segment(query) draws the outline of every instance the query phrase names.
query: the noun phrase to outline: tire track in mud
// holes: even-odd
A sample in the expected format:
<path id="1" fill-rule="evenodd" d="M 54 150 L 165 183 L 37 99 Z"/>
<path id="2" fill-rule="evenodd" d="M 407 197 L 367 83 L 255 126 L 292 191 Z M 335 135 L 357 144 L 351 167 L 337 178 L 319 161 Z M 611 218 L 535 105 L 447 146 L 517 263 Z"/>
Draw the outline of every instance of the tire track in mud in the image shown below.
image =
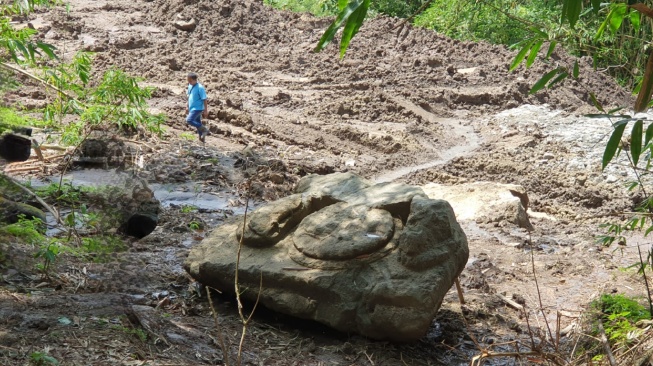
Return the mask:
<path id="1" fill-rule="evenodd" d="M 424 120 L 430 123 L 442 126 L 445 132 L 446 139 L 454 145 L 443 150 L 438 149 L 433 143 L 423 138 L 418 138 L 418 141 L 427 149 L 434 151 L 439 151 L 438 158 L 420 164 L 405 166 L 381 173 L 374 178 L 374 182 L 388 182 L 396 180 L 414 172 L 446 164 L 454 158 L 468 156 L 477 150 L 481 143 L 481 137 L 475 132 L 473 127 L 456 118 L 441 118 L 429 111 L 423 106 L 418 106 L 406 99 L 395 96 L 389 97 L 397 104 L 419 116 Z"/>

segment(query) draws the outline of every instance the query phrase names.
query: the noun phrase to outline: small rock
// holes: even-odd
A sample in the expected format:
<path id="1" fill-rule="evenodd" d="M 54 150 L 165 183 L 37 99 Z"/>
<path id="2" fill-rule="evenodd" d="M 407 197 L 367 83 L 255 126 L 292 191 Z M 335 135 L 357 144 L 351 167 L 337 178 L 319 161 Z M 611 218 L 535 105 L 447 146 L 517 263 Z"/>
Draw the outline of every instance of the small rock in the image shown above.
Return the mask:
<path id="1" fill-rule="evenodd" d="M 46 216 L 43 211 L 30 205 L 5 199 L 0 196 L 0 222 L 11 224 L 18 222 L 21 216 L 23 216 L 27 219 L 38 219 L 45 224 L 46 220 Z"/>
<path id="2" fill-rule="evenodd" d="M 352 167 L 354 167 L 356 164 L 355 160 L 349 160 L 345 162 L 345 166 Z"/>
<path id="3" fill-rule="evenodd" d="M 178 71 L 182 69 L 176 59 L 172 58 L 169 58 L 167 62 L 170 69 L 174 71 Z"/>
<path id="4" fill-rule="evenodd" d="M 190 31 L 188 32 L 195 30 L 197 23 L 195 19 L 191 19 L 190 21 L 184 21 L 182 20 L 176 21 L 172 24 L 178 29 L 184 31 Z"/>
<path id="5" fill-rule="evenodd" d="M 543 156 L 544 159 L 549 160 L 553 160 L 555 157 L 556 156 L 552 153 L 546 152 Z"/>

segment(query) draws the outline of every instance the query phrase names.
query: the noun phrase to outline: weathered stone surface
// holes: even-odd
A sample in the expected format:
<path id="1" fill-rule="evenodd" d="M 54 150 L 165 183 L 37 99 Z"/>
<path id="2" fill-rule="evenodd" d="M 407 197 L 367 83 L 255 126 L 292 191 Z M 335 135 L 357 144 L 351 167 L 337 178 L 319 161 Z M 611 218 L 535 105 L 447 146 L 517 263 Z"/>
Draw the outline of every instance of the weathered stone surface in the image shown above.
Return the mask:
<path id="1" fill-rule="evenodd" d="M 347 203 L 341 202 L 314 213 L 305 218 L 299 225 L 293 235 L 293 242 L 296 248 L 306 256 L 317 259 L 332 260 L 345 260 L 373 253 L 382 248 L 387 244 L 394 234 L 394 221 L 389 211 L 361 206 L 351 206 Z"/>
<path id="2" fill-rule="evenodd" d="M 42 210 L 27 204 L 13 201 L 0 197 L 0 222 L 11 224 L 18 222 L 21 215 L 23 215 L 27 219 L 39 219 L 45 223 L 46 221 L 46 215 Z"/>
<path id="3" fill-rule="evenodd" d="M 239 277 L 246 298 L 257 298 L 260 277 L 264 280 L 260 295 L 260 302 L 273 310 L 299 317 L 318 321 L 344 332 L 353 332 L 377 339 L 397 341 L 415 341 L 425 335 L 445 295 L 463 269 L 469 254 L 465 235 L 456 221 L 452 208 L 446 201 L 429 199 L 420 188 L 399 184 L 374 184 L 350 173 L 338 173 L 325 176 L 309 175 L 298 182 L 295 194 L 256 210 L 248 218 L 243 239 Z M 233 292 L 236 255 L 242 230 L 242 216 L 229 220 L 191 251 L 184 265 L 187 271 L 200 282 L 227 292 Z"/>
<path id="4" fill-rule="evenodd" d="M 532 229 L 527 212 L 529 200 L 524 188 L 518 185 L 504 184 L 488 182 L 475 182 L 451 186 L 431 183 L 421 187 L 430 198 L 438 198 L 446 200 L 451 204 L 458 220 L 465 221 L 469 220 L 479 222 L 499 222 L 506 221 L 527 229 Z"/>

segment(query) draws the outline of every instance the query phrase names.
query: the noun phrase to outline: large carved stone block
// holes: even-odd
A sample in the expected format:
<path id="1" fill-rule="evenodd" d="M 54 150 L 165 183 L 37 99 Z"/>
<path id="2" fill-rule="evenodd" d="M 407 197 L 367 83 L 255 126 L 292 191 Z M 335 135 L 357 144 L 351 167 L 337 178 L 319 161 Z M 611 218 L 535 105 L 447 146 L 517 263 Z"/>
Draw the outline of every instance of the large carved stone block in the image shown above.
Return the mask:
<path id="1" fill-rule="evenodd" d="M 295 194 L 260 208 L 249 215 L 243 231 L 243 217 L 235 217 L 220 227 L 190 252 L 184 268 L 199 282 L 232 293 L 238 245 L 242 241 L 242 248 L 239 277 L 246 298 L 256 299 L 261 277 L 263 282 L 260 298 L 262 304 L 276 311 L 302 318 L 315 320 L 344 332 L 354 332 L 376 339 L 398 341 L 415 341 L 425 335 L 445 295 L 465 266 L 469 254 L 466 237 L 456 220 L 452 208 L 446 201 L 428 198 L 419 187 L 389 183 L 375 185 L 353 174 L 338 173 L 324 176 L 308 176 L 299 181 Z"/>

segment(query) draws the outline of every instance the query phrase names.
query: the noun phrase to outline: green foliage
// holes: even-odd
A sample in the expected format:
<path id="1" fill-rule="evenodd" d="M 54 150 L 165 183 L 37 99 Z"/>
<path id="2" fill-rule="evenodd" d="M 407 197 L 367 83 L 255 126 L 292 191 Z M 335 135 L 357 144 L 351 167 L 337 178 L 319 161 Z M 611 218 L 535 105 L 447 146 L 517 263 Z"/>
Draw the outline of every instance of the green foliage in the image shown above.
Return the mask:
<path id="1" fill-rule="evenodd" d="M 651 168 L 653 164 L 653 121 L 625 114 L 614 114 L 615 110 L 600 114 L 588 115 L 592 117 L 609 118 L 613 123 L 613 128 L 605 148 L 602 161 L 603 170 L 618 156 L 625 154 L 637 180 L 628 185 L 629 190 L 639 189 L 644 195 L 649 190 L 645 183 L 647 178 L 652 173 Z M 646 196 L 636 207 L 633 215 L 624 222 L 620 223 L 607 223 L 601 226 L 606 230 L 606 234 L 599 237 L 599 241 L 604 245 L 608 246 L 614 243 L 625 244 L 627 239 L 626 232 L 643 231 L 646 237 L 653 231 L 653 197 Z M 624 136 L 630 123 L 630 136 Z M 601 105 L 597 106 L 602 110 Z"/>
<path id="2" fill-rule="evenodd" d="M 196 139 L 196 135 L 192 133 L 186 132 L 184 132 L 180 134 L 180 138 L 187 141 L 193 141 Z"/>
<path id="3" fill-rule="evenodd" d="M 13 27 L 10 23 L 11 19 L 7 15 L 0 17 L 0 60 L 4 60 L 8 59 L 20 64 L 27 63 L 36 63 L 36 56 L 46 56 L 52 59 L 56 58 L 54 51 L 54 46 L 41 42 L 32 42 L 31 39 L 37 32 L 30 28 L 25 28 L 18 30 Z M 14 12 L 6 7 L 4 9 L 5 12 Z M 0 13 L 4 8 L 0 6 Z"/>
<path id="4" fill-rule="evenodd" d="M 592 303 L 592 307 L 599 312 L 599 321 L 603 322 L 606 334 L 609 339 L 613 344 L 618 343 L 627 343 L 637 338 L 643 331 L 636 327 L 636 323 L 641 320 L 651 319 L 651 315 L 649 311 L 635 300 L 618 294 L 614 295 L 603 294 L 600 299 Z"/>
<path id="5" fill-rule="evenodd" d="M 14 110 L 9 108 L 0 107 L 0 134 L 5 131 L 14 129 L 20 127 L 24 127 L 28 126 L 35 127 L 45 127 L 48 125 L 43 121 L 39 120 L 20 114 Z"/>
<path id="6" fill-rule="evenodd" d="M 43 70 L 43 79 L 60 90 L 74 93 L 78 98 L 83 99 L 86 93 L 86 87 L 89 79 L 92 61 L 92 54 L 85 52 L 77 52 L 70 62 L 66 63 L 62 62 L 56 67 L 45 67 Z M 62 125 L 63 117 L 67 114 L 77 114 L 81 113 L 82 107 L 76 99 L 70 99 L 58 93 L 54 102 L 47 105 L 44 112 L 44 119 L 58 125 Z"/>
<path id="7" fill-rule="evenodd" d="M 338 11 L 338 0 L 264 0 L 265 4 L 279 9 L 297 12 L 307 12 L 320 17 L 335 15 Z"/>
<path id="8" fill-rule="evenodd" d="M 196 221 L 191 221 L 189 224 L 189 228 L 192 230 L 196 231 L 201 229 L 202 228 L 202 224 L 200 222 Z"/>
<path id="9" fill-rule="evenodd" d="M 37 7 L 42 6 L 46 7 L 57 4 L 59 2 L 55 0 L 14 0 L 12 4 L 6 7 L 5 12 L 10 12 L 14 14 L 20 14 L 25 15 L 30 13 L 34 11 Z"/>
<path id="10" fill-rule="evenodd" d="M 323 35 L 315 49 L 315 53 L 323 50 L 333 39 L 340 28 L 344 27 L 341 38 L 340 45 L 340 57 L 343 58 L 351 40 L 358 32 L 367 14 L 370 4 L 370 0 L 350 0 L 347 4 L 347 0 L 341 0 L 338 5 L 340 11 L 336 18 Z"/>
<path id="11" fill-rule="evenodd" d="M 49 240 L 42 234 L 44 225 L 42 221 L 36 218 L 31 220 L 24 217 L 22 214 L 17 223 L 16 223 L 0 227 L 0 236 L 10 236 L 20 240 L 27 244 L 38 245 Z"/>
<path id="12" fill-rule="evenodd" d="M 63 129 L 62 142 L 66 144 L 78 144 L 89 131 L 114 123 L 120 130 L 136 131 L 141 128 L 150 133 L 162 133 L 161 125 L 164 121 L 163 116 L 149 113 L 146 99 L 151 98 L 152 89 L 140 87 L 138 83 L 140 79 L 132 77 L 117 69 L 111 69 L 105 72 L 96 83 L 92 83 L 92 54 L 79 51 L 70 62 L 57 61 L 54 66 L 37 63 L 37 56 L 44 56 L 52 60 L 57 60 L 54 47 L 48 44 L 32 41 L 36 31 L 30 28 L 15 29 L 11 23 L 11 15 L 31 12 L 36 6 L 54 4 L 52 0 L 17 0 L 11 5 L 0 5 L 0 50 L 0 67 L 4 71 L 16 69 L 2 62 L 12 61 L 20 65 L 26 64 L 43 71 L 42 79 L 57 90 L 55 100 L 46 107 L 44 113 L 45 121 Z M 67 115 L 77 115 L 78 119 L 65 125 L 62 118 Z M 0 79 L 10 79 L 3 72 Z"/>
<path id="13" fill-rule="evenodd" d="M 112 328 L 123 332 L 127 334 L 136 336 L 141 342 L 146 342 L 148 337 L 147 333 L 141 328 L 139 327 L 131 328 L 117 325 L 112 327 Z"/>
<path id="14" fill-rule="evenodd" d="M 197 210 L 197 207 L 193 205 L 183 205 L 181 208 L 181 212 L 186 214 L 189 213 L 193 212 Z"/>
<path id="15" fill-rule="evenodd" d="M 106 71 L 97 83 L 91 85 L 92 63 L 92 54 L 85 52 L 78 52 L 70 62 L 61 64 L 55 67 L 44 69 L 44 78 L 50 83 L 69 94 L 56 93 L 56 100 L 47 106 L 44 112 L 44 119 L 52 124 L 63 125 L 63 116 L 68 115 L 77 115 L 78 119 L 64 126 L 61 140 L 64 144 L 73 145 L 79 144 L 87 132 L 113 124 L 120 130 L 133 132 L 141 128 L 151 133 L 159 134 L 163 132 L 161 126 L 164 122 L 163 115 L 153 114 L 148 111 L 147 101 L 151 96 L 153 89 L 139 86 L 141 79 L 133 77 L 122 71 L 114 68 Z M 68 98 L 71 93 L 76 98 Z"/>
<path id="16" fill-rule="evenodd" d="M 78 252 L 82 256 L 91 255 L 91 260 L 98 263 L 105 262 L 110 258 L 110 254 L 125 250 L 126 246 L 122 240 L 115 236 L 109 235 L 97 235 L 99 236 L 82 237 L 82 246 Z"/>
<path id="17" fill-rule="evenodd" d="M 642 80 L 640 72 L 646 61 L 646 55 L 642 50 L 646 48 L 653 32 L 649 27 L 641 27 L 641 14 L 620 2 L 609 2 L 603 3 L 592 1 L 585 9 L 581 0 L 565 0 L 560 10 L 561 22 L 551 22 L 552 17 L 538 18 L 519 18 L 526 26 L 529 22 L 532 26 L 525 27 L 528 33 L 527 41 L 518 42 L 513 46 L 521 50 L 510 69 L 515 69 L 523 60 L 526 53 L 540 42 L 547 42 L 551 45 L 545 58 L 549 57 L 556 45 L 563 45 L 566 50 L 577 56 L 592 56 L 596 68 L 606 68 L 619 80 L 635 88 Z M 575 79 L 579 73 L 577 61 L 573 68 Z M 570 65 L 562 66 L 569 75 Z M 552 13 L 559 12 L 553 6 Z M 526 62 L 526 67 L 530 67 L 531 62 Z M 560 76 L 561 81 L 567 76 Z"/>
<path id="18" fill-rule="evenodd" d="M 81 186 L 74 186 L 70 181 L 65 181 L 60 185 L 57 183 L 52 183 L 46 186 L 39 187 L 34 190 L 36 194 L 45 199 L 52 200 L 69 205 L 75 204 L 80 201 L 82 193 L 83 192 L 93 191 L 93 187 Z"/>
<path id="19" fill-rule="evenodd" d="M 558 2 L 530 1 L 516 1 L 498 0 L 478 1 L 468 0 L 456 1 L 434 0 L 429 7 L 415 19 L 415 25 L 429 28 L 456 39 L 478 41 L 485 41 L 496 44 L 511 45 L 531 37 L 532 32 L 529 28 L 536 24 L 543 23 L 552 27 L 560 8 Z"/>
<path id="20" fill-rule="evenodd" d="M 57 360 L 53 357 L 48 355 L 47 352 L 34 352 L 30 354 L 30 364 L 36 366 L 38 366 L 59 365 L 59 361 Z"/>
<path id="21" fill-rule="evenodd" d="M 340 11 L 339 0 L 264 0 L 264 4 L 280 9 L 298 12 L 307 12 L 319 17 L 328 16 L 336 16 Z M 378 13 L 398 17 L 407 17 L 411 15 L 421 7 L 423 1 L 415 0 L 408 0 L 404 1 L 392 0 L 373 0 L 370 5 L 370 13 L 374 15 Z"/>
<path id="22" fill-rule="evenodd" d="M 50 269 L 52 265 L 56 260 L 61 251 L 61 246 L 57 243 L 53 241 L 47 241 L 46 243 L 42 244 L 35 254 L 34 253 L 34 258 L 38 259 L 42 259 L 42 263 L 36 264 L 36 268 L 46 276 L 49 274 Z"/>
<path id="23" fill-rule="evenodd" d="M 138 85 L 141 79 L 132 77 L 119 69 L 109 69 L 103 76 L 100 83 L 90 94 L 88 100 L 90 107 L 81 116 L 82 120 L 91 125 L 99 125 L 106 120 L 112 121 L 121 129 L 131 128 L 136 129 L 139 125 L 145 127 L 149 132 L 162 133 L 161 126 L 164 120 L 162 115 L 153 115 L 148 112 L 147 100 L 151 97 L 153 89 L 148 87 L 143 88 Z"/>

